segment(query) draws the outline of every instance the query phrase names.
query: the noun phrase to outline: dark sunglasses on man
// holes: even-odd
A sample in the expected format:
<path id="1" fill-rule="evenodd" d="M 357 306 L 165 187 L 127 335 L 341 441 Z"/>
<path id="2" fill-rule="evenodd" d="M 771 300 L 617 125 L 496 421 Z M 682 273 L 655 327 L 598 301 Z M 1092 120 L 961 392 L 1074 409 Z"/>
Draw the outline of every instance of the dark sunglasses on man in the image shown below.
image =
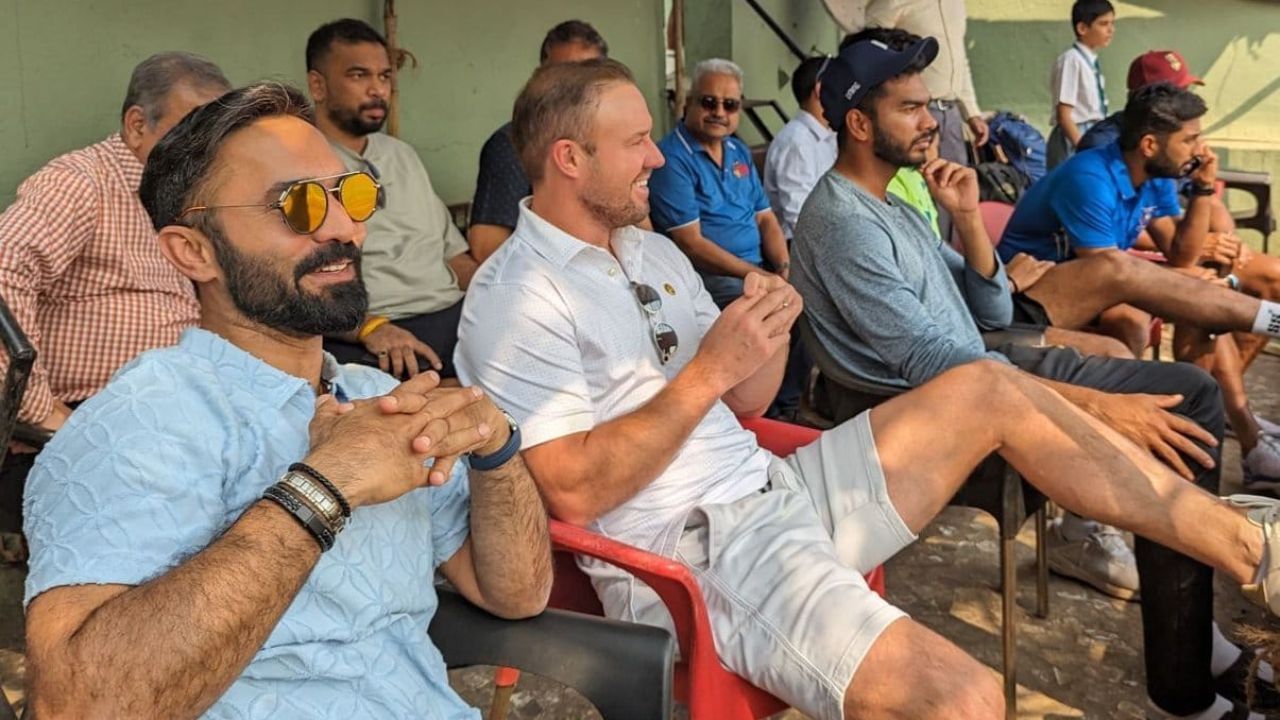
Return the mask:
<path id="1" fill-rule="evenodd" d="M 718 107 L 722 107 L 727 114 L 735 114 L 741 109 L 742 101 L 736 98 L 720 98 L 710 95 L 701 95 L 698 99 L 699 104 L 702 109 L 713 113 Z"/>
<path id="2" fill-rule="evenodd" d="M 336 197 L 351 219 L 356 222 L 363 222 L 369 219 L 383 203 L 381 186 L 370 173 L 357 171 L 348 173 L 296 181 L 286 187 L 275 202 L 266 204 L 245 204 L 189 207 L 179 214 L 178 220 L 192 212 L 234 208 L 261 208 L 279 210 L 287 226 L 298 234 L 310 234 L 316 232 L 323 224 L 327 216 L 330 196 Z M 324 181 L 335 180 L 333 188 L 324 187 Z"/>

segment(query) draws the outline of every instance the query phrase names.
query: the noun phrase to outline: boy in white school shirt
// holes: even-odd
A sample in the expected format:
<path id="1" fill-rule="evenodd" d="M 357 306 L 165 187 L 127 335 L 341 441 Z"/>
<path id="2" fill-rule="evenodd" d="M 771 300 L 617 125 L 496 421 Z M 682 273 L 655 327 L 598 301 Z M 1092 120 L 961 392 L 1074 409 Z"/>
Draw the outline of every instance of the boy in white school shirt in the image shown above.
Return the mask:
<path id="1" fill-rule="evenodd" d="M 1047 167 L 1052 169 L 1071 156 L 1084 133 L 1109 113 L 1104 77 L 1100 68 L 1097 51 L 1109 45 L 1115 33 L 1115 12 L 1110 0 L 1077 0 L 1072 7 L 1072 23 L 1077 40 L 1057 58 L 1050 79 L 1050 92 L 1053 103 L 1051 118 L 1052 129 L 1047 146 Z"/>

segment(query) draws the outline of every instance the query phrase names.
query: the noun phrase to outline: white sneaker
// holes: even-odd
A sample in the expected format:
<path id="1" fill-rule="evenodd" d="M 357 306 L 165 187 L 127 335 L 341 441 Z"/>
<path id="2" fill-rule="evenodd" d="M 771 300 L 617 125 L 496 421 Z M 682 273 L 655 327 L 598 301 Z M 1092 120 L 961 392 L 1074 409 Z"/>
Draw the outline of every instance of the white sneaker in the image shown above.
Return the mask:
<path id="1" fill-rule="evenodd" d="M 1280 490 L 1280 439 L 1264 434 L 1259 434 L 1256 445 L 1242 460 L 1244 490 L 1250 492 Z"/>
<path id="2" fill-rule="evenodd" d="M 1098 525 L 1099 529 L 1078 541 L 1071 540 L 1062 535 L 1060 521 L 1049 526 L 1046 536 L 1049 566 L 1055 573 L 1079 580 L 1109 595 L 1124 600 L 1140 600 L 1139 583 L 1135 557 L 1118 530 L 1104 525 Z"/>
<path id="3" fill-rule="evenodd" d="M 1263 568 L 1258 582 L 1241 585 L 1242 594 L 1253 603 L 1267 609 L 1274 615 L 1280 615 L 1280 499 L 1243 494 L 1235 494 L 1225 498 L 1228 502 L 1247 509 L 1247 519 L 1263 531 L 1265 569 Z"/>
<path id="4" fill-rule="evenodd" d="M 1274 422 L 1262 416 L 1255 413 L 1253 418 L 1259 429 L 1262 434 L 1273 437 L 1280 437 L 1280 424 Z M 1229 437 L 1238 437 L 1229 419 L 1224 418 L 1225 434 Z"/>
<path id="5" fill-rule="evenodd" d="M 1254 419 L 1263 434 L 1272 437 L 1280 437 L 1280 425 L 1265 418 L 1260 415 L 1254 414 Z"/>

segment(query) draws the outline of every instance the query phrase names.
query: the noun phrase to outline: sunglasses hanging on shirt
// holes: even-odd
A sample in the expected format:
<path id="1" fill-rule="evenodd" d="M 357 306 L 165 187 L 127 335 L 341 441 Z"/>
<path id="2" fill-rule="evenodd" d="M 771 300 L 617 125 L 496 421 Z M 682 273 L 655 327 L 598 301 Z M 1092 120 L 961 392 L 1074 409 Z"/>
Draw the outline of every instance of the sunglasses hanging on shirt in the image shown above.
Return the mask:
<path id="1" fill-rule="evenodd" d="M 662 305 L 661 298 L 656 290 L 649 285 L 631 281 L 631 287 L 639 303 L 649 320 L 653 339 L 661 364 L 665 365 L 674 358 L 679 348 L 678 336 L 672 326 L 656 319 Z"/>

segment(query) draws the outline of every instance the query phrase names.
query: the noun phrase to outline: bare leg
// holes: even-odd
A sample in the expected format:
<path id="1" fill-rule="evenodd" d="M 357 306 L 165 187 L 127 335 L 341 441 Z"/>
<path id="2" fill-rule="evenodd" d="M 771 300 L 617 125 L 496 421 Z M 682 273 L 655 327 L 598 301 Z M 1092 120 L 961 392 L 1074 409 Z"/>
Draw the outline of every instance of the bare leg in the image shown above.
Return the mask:
<path id="1" fill-rule="evenodd" d="M 921 387 L 872 409 L 871 422 L 891 501 L 907 525 L 917 532 L 937 515 L 983 457 L 996 451 L 1031 483 L 1067 510 L 1131 531 L 1223 571 L 1241 583 L 1251 582 L 1262 558 L 1263 537 L 1239 510 L 1176 476 L 1146 452 L 1087 415 L 1031 377 L 995 362 L 981 361 L 955 368 Z"/>
<path id="2" fill-rule="evenodd" d="M 1130 305 L 1121 304 L 1103 310 L 1098 317 L 1096 328 L 1099 333 L 1112 337 L 1125 344 L 1136 357 L 1140 357 L 1148 344 L 1150 336 L 1151 315 Z"/>
<path id="3" fill-rule="evenodd" d="M 1004 717 L 1004 703 L 997 677 L 987 668 L 942 636 L 909 619 L 903 618 L 890 625 L 871 647 L 845 691 L 844 717 L 907 720 L 952 719 L 997 720 Z"/>
<path id="4" fill-rule="evenodd" d="M 1209 372 L 1218 383 L 1222 391 L 1224 411 L 1239 442 L 1242 455 L 1246 455 L 1256 446 L 1260 430 L 1249 407 L 1248 399 L 1244 384 L 1242 359 L 1232 335 L 1221 335 L 1212 340 L 1202 331 L 1192 327 L 1180 325 L 1175 327 L 1174 340 L 1174 352 L 1177 359 L 1191 362 Z"/>
<path id="5" fill-rule="evenodd" d="M 1055 265 L 1025 293 L 1045 308 L 1054 325 L 1070 329 L 1077 329 L 1089 324 L 1106 308 L 1127 303 L 1152 314 L 1177 322 L 1188 322 L 1215 332 L 1250 331 L 1260 306 L 1257 299 L 1177 273 L 1119 251 L 1111 251 Z"/>
<path id="6" fill-rule="evenodd" d="M 1055 327 L 1047 327 L 1044 334 L 1045 344 L 1052 346 L 1072 347 L 1084 354 L 1123 359 L 1135 359 L 1135 355 L 1125 344 L 1114 338 L 1092 332 L 1073 330 L 1067 330 Z"/>
<path id="7" fill-rule="evenodd" d="M 1241 281 L 1241 290 L 1249 295 L 1267 300 L 1276 301 L 1280 300 L 1280 258 L 1249 251 L 1238 260 L 1232 270 Z M 1235 333 L 1235 340 L 1242 357 L 1242 368 L 1247 369 L 1270 340 L 1266 337 L 1247 333 Z"/>

